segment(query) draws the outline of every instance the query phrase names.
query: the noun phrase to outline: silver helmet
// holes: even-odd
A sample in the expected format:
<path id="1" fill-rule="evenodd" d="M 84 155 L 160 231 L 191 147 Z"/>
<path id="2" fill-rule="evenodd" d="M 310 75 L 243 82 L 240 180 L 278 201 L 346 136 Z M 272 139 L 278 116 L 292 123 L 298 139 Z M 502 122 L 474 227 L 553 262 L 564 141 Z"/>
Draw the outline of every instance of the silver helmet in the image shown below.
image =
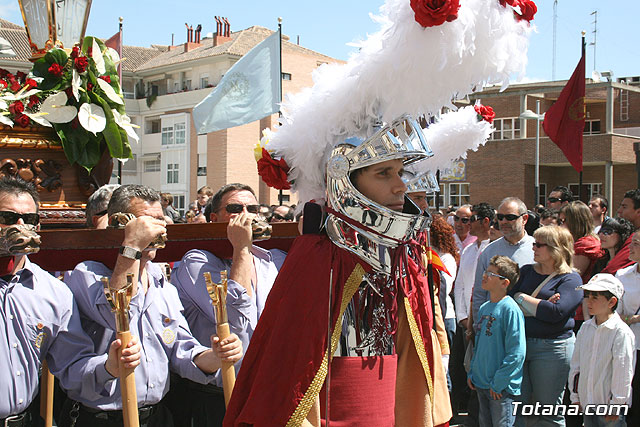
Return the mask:
<path id="1" fill-rule="evenodd" d="M 390 160 L 402 159 L 404 164 L 408 165 L 433 155 L 420 126 L 413 118 L 405 115 L 382 127 L 373 135 L 365 140 L 355 142 L 353 138 L 333 149 L 327 165 L 327 183 L 328 205 L 337 213 L 328 215 L 326 226 L 328 235 L 335 244 L 361 257 L 380 272 L 389 273 L 391 266 L 389 248 L 393 248 L 403 242 L 415 237 L 418 232 L 429 226 L 429 218 L 420 214 L 420 210 L 405 196 L 405 209 L 401 212 L 394 211 L 368 198 L 356 189 L 350 178 L 351 173 L 355 170 Z"/>

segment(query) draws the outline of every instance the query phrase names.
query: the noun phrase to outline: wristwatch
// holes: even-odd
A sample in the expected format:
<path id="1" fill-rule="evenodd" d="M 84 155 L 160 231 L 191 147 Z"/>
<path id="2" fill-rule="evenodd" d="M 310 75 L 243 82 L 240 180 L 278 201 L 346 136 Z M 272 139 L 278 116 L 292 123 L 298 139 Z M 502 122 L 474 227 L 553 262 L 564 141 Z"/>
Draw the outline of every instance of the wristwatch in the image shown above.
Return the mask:
<path id="1" fill-rule="evenodd" d="M 121 246 L 119 249 L 119 254 L 126 258 L 137 260 L 141 259 L 142 253 L 142 252 L 131 247 L 125 246 Z"/>

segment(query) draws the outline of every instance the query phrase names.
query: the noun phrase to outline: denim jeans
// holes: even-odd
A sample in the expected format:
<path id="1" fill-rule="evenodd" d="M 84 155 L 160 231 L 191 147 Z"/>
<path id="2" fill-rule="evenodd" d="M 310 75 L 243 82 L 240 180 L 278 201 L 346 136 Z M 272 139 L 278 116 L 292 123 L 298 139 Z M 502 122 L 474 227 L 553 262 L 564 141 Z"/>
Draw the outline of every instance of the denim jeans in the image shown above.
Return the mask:
<path id="1" fill-rule="evenodd" d="M 522 393 L 518 400 L 521 400 L 523 404 L 534 404 L 538 402 L 542 405 L 558 405 L 562 404 L 565 386 L 568 378 L 570 361 L 572 356 L 576 337 L 573 334 L 567 339 L 551 339 L 531 338 L 527 337 L 526 341 L 527 347 L 526 356 L 523 368 L 523 374 Z M 553 415 L 525 416 L 517 414 L 516 426 L 565 426 L 565 421 L 561 411 L 555 411 Z"/>
<path id="2" fill-rule="evenodd" d="M 445 329 L 447 336 L 449 347 L 451 349 L 453 345 L 453 341 L 455 336 L 456 330 L 456 318 L 450 318 L 448 319 L 444 319 L 444 323 Z M 452 384 L 450 375 L 450 371 L 448 367 L 445 367 L 446 371 L 447 384 L 448 390 L 451 394 Z"/>
<path id="3" fill-rule="evenodd" d="M 505 392 L 502 393 L 502 398 L 496 401 L 492 398 L 488 389 L 484 389 L 476 388 L 479 402 L 479 427 L 512 427 L 515 421 L 515 417 L 513 413 L 513 404 L 514 396 Z"/>
<path id="4" fill-rule="evenodd" d="M 585 415 L 584 418 L 584 427 L 626 427 L 627 425 L 623 418 L 624 417 L 620 417 L 616 420 L 610 421 L 605 420 L 604 416 L 600 416 L 594 415 L 589 416 Z"/>

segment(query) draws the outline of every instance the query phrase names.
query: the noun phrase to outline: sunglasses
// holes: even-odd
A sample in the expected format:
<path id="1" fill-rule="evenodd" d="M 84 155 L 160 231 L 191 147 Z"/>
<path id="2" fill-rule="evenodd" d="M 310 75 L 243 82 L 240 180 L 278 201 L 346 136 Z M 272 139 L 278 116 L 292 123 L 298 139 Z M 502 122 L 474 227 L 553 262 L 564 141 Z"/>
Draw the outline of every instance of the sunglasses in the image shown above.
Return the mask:
<path id="1" fill-rule="evenodd" d="M 35 226 L 39 224 L 40 220 L 40 216 L 36 213 L 32 213 L 20 214 L 15 212 L 7 211 L 0 211 L 0 224 L 7 225 L 13 225 L 17 223 L 19 219 L 22 219 L 25 224 L 33 225 Z"/>
<path id="2" fill-rule="evenodd" d="M 486 218 L 477 214 L 473 214 L 469 219 L 470 222 L 475 222 L 483 219 Z"/>
<path id="3" fill-rule="evenodd" d="M 524 213 L 522 214 L 517 215 L 513 214 L 502 214 L 498 213 L 497 215 L 497 219 L 500 221 L 507 219 L 505 220 L 509 221 L 514 221 L 524 215 Z"/>
<path id="4" fill-rule="evenodd" d="M 547 247 L 549 245 L 545 243 L 535 242 L 534 241 L 533 246 L 537 248 Z"/>
<path id="5" fill-rule="evenodd" d="M 550 197 L 548 198 L 548 202 L 553 203 L 559 202 L 564 200 L 560 199 L 562 198 Z"/>
<path id="6" fill-rule="evenodd" d="M 598 233 L 599 234 L 603 234 L 601 235 L 607 236 L 611 235 L 615 232 L 614 231 L 613 229 L 603 229 L 601 228 Z"/>
<path id="7" fill-rule="evenodd" d="M 260 205 L 246 205 L 235 203 L 231 203 L 227 205 L 226 204 L 225 209 L 226 211 L 231 214 L 238 214 L 244 211 L 245 206 L 246 208 L 249 213 L 256 214 L 258 213 L 260 209 Z"/>
<path id="8" fill-rule="evenodd" d="M 469 218 L 465 218 L 459 217 L 456 215 L 454 215 L 454 221 L 457 222 L 462 222 L 463 224 L 467 224 L 469 223 L 471 219 Z"/>
<path id="9" fill-rule="evenodd" d="M 492 277 L 496 277 L 504 280 L 508 279 L 504 276 L 500 275 L 496 273 L 491 272 L 487 270 L 486 269 L 483 273 L 483 276 Z"/>

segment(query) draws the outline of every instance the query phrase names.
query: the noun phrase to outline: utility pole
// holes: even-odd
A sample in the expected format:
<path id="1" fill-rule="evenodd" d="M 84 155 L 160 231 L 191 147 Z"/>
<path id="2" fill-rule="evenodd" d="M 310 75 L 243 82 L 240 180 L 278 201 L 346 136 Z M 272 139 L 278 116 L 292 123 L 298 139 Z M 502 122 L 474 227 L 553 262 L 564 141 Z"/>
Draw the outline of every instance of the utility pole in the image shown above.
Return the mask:
<path id="1" fill-rule="evenodd" d="M 558 0 L 554 0 L 553 9 L 553 32 L 552 63 L 552 76 L 551 80 L 555 82 L 556 70 L 556 51 L 557 17 L 557 6 Z"/>
<path id="2" fill-rule="evenodd" d="M 591 16 L 594 16 L 594 21 L 591 23 L 595 26 L 592 32 L 593 34 L 593 42 L 589 44 L 593 47 L 593 69 L 595 72 L 596 68 L 596 61 L 597 29 L 597 18 L 598 10 L 591 12 Z"/>

